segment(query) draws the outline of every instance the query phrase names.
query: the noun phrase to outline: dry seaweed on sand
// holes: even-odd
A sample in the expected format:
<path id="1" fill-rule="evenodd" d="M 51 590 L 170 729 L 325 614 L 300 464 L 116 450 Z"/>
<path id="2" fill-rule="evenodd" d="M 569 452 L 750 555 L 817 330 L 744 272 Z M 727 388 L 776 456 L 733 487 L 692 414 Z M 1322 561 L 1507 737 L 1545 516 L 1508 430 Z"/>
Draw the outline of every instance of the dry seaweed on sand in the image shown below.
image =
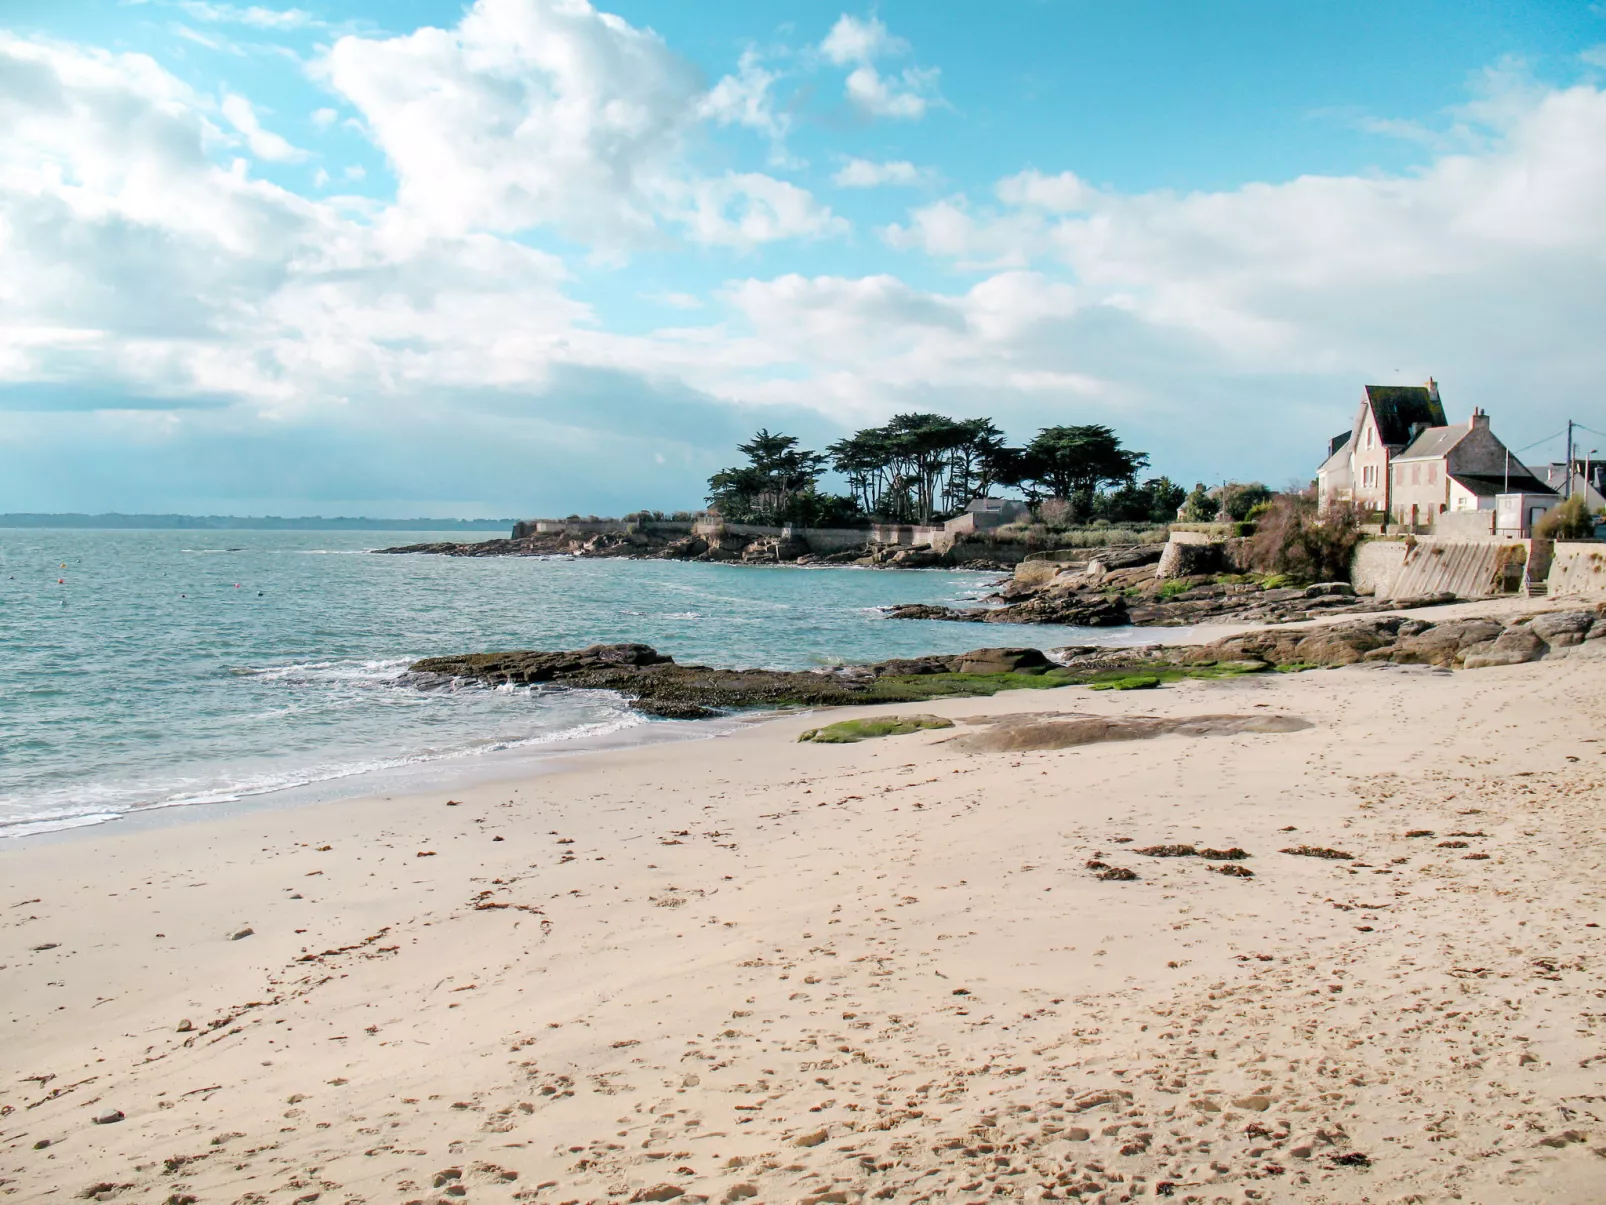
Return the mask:
<path id="1" fill-rule="evenodd" d="M 1198 850 L 1198 856 L 1206 860 L 1225 861 L 1234 861 L 1246 859 L 1251 856 L 1248 852 L 1240 847 L 1234 846 L 1223 849 L 1205 848 Z"/>
<path id="2" fill-rule="evenodd" d="M 1355 855 L 1331 848 L 1306 845 L 1285 848 L 1280 851 L 1286 854 L 1336 860 L 1354 860 Z"/>
<path id="3" fill-rule="evenodd" d="M 1255 873 L 1246 867 L 1230 863 L 1211 867 L 1212 872 L 1235 877 L 1253 877 Z"/>
<path id="4" fill-rule="evenodd" d="M 1127 868 L 1117 867 L 1109 867 L 1097 874 L 1097 878 L 1103 881 L 1134 881 L 1140 877 L 1135 872 Z"/>
<path id="5" fill-rule="evenodd" d="M 1137 849 L 1132 851 L 1145 856 L 1170 858 L 1175 857 L 1191 857 L 1198 856 L 1199 852 L 1195 847 L 1189 844 L 1161 844 Z"/>

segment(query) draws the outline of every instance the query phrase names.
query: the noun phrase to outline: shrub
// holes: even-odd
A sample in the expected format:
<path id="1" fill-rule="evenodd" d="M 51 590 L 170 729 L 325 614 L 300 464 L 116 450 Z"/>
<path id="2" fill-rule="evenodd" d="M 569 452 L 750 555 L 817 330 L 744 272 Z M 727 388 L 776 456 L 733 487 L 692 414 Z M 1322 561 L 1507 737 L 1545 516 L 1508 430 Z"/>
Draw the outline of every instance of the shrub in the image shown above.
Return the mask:
<path id="1" fill-rule="evenodd" d="M 1271 509 L 1260 521 L 1249 547 L 1251 565 L 1260 572 L 1284 575 L 1292 579 L 1311 581 L 1347 579 L 1351 558 L 1362 538 L 1358 512 L 1349 504 L 1340 504 L 1319 515 L 1309 499 L 1287 494 L 1277 496 Z"/>
<path id="2" fill-rule="evenodd" d="M 1234 483 L 1224 485 L 1220 498 L 1221 510 L 1233 520 L 1240 522 L 1252 518 L 1256 508 L 1273 500 L 1273 493 L 1262 483 Z"/>
<path id="3" fill-rule="evenodd" d="M 1550 510 L 1534 525 L 1533 534 L 1536 538 L 1553 540 L 1586 539 L 1593 536 L 1595 528 L 1595 517 L 1589 512 L 1584 496 L 1577 494 Z"/>

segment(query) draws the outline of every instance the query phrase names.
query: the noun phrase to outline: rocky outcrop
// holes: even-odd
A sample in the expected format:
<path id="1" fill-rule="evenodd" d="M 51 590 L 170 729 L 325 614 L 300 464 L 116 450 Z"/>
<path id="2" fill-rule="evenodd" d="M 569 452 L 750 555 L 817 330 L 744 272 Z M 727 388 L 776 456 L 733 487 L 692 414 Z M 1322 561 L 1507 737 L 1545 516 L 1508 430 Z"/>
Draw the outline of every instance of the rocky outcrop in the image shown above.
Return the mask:
<path id="1" fill-rule="evenodd" d="M 1306 629 L 1261 629 L 1236 635 L 1205 646 L 1168 650 L 1177 664 L 1198 665 L 1251 661 L 1282 668 L 1333 666 L 1378 662 L 1472 669 L 1519 664 L 1569 656 L 1606 657 L 1606 618 L 1598 611 L 1550 612 L 1505 623 L 1489 618 L 1459 619 L 1436 623 L 1394 615 Z"/>
<path id="2" fill-rule="evenodd" d="M 743 709 L 762 707 L 881 704 L 990 693 L 1016 687 L 1066 685 L 1088 680 L 1089 674 L 1069 671 L 1033 648 L 981 649 L 959 655 L 897 660 L 870 665 L 818 671 L 731 670 L 681 664 L 643 644 L 609 644 L 572 651 L 519 651 L 427 658 L 414 663 L 409 670 L 411 684 L 426 689 L 464 680 L 496 685 L 538 685 L 615 691 L 628 699 L 636 710 L 664 718 L 700 718 Z"/>
<path id="3" fill-rule="evenodd" d="M 1053 624 L 1096 627 L 1129 625 L 1159 627 L 1231 622 L 1292 623 L 1333 614 L 1372 614 L 1457 601 L 1449 594 L 1382 601 L 1358 598 L 1349 583 L 1336 582 L 1302 586 L 1280 586 L 1275 579 L 1203 574 L 1163 579 L 1156 575 L 1161 548 L 1151 547 L 1099 554 L 1085 564 L 1052 568 L 1039 561 L 1006 583 L 982 607 L 956 608 L 921 603 L 887 608 L 888 617 L 963 622 Z M 1168 544 L 1164 556 L 1176 549 L 1219 547 L 1206 545 Z"/>

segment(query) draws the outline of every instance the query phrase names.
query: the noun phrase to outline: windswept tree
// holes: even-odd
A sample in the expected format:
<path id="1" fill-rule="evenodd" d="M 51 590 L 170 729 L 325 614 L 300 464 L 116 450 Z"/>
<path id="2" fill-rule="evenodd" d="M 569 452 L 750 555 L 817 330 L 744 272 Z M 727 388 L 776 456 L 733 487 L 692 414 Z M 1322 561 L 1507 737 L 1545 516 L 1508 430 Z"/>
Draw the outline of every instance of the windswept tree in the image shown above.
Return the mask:
<path id="1" fill-rule="evenodd" d="M 737 446 L 749 463 L 720 471 L 709 478 L 708 502 L 730 521 L 773 524 L 808 520 L 812 517 L 798 512 L 814 510 L 817 481 L 828 465 L 826 456 L 800 448 L 798 438 L 761 429 L 749 442 Z"/>
<path id="2" fill-rule="evenodd" d="M 1148 455 L 1126 449 L 1110 427 L 1095 425 L 1055 426 L 1042 429 L 1026 447 L 1007 459 L 1005 484 L 1018 486 L 1034 502 L 1047 497 L 1071 501 L 1079 514 L 1091 513 L 1098 490 L 1107 485 L 1131 485 L 1137 473 L 1149 463 Z"/>
<path id="3" fill-rule="evenodd" d="M 834 468 L 844 476 L 863 513 L 892 521 L 929 524 L 941 514 L 961 511 L 974 498 L 984 496 L 998 480 L 997 468 L 1004 445 L 1002 434 L 990 419 L 955 420 L 936 413 L 900 413 L 882 427 L 864 429 L 828 447 Z"/>

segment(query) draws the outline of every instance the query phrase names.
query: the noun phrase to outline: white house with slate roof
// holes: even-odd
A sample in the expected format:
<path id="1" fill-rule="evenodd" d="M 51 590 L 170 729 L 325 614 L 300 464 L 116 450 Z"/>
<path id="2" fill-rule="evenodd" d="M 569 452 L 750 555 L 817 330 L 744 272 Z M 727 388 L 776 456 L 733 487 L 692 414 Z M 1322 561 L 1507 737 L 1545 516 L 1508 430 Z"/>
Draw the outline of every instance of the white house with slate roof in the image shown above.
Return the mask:
<path id="1" fill-rule="evenodd" d="M 1354 502 L 1361 510 L 1392 514 L 1390 463 L 1424 429 L 1445 426 L 1446 419 L 1436 382 L 1431 380 L 1424 386 L 1367 386 L 1350 431 L 1337 435 L 1329 443 L 1329 456 L 1318 471 L 1319 500 L 1323 509 L 1335 502 Z"/>
<path id="2" fill-rule="evenodd" d="M 1498 526 L 1504 534 L 1527 536 L 1535 519 L 1557 503 L 1557 495 L 1535 476 L 1491 433 L 1489 415 L 1476 408 L 1468 423 L 1425 428 L 1391 461 L 1390 516 L 1394 523 L 1431 527 L 1444 512 L 1500 511 Z"/>

